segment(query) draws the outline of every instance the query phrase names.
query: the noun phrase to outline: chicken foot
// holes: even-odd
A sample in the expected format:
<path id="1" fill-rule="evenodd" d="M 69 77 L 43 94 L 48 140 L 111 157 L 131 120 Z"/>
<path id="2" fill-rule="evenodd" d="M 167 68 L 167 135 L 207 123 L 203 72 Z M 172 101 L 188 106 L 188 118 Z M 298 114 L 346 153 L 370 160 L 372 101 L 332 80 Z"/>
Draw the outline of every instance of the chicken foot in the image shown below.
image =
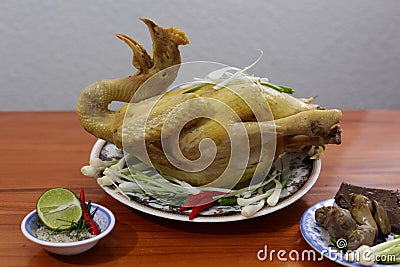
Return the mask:
<path id="1" fill-rule="evenodd" d="M 305 135 L 311 137 L 324 137 L 329 135 L 331 127 L 339 122 L 342 116 L 342 111 L 335 109 L 329 110 L 308 110 L 283 118 L 272 121 L 262 122 L 246 122 L 244 123 L 249 134 L 258 134 L 260 127 L 272 129 L 275 127 L 276 133 L 278 137 L 283 136 Z"/>

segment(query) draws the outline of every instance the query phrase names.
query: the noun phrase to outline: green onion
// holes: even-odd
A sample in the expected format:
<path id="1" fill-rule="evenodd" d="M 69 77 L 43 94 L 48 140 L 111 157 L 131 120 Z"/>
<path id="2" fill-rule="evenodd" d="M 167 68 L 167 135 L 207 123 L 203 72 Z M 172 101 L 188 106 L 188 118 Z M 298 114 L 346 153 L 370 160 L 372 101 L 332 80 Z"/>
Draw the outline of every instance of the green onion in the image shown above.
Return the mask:
<path id="1" fill-rule="evenodd" d="M 217 200 L 218 204 L 222 205 L 223 206 L 233 206 L 237 204 L 237 198 L 235 197 L 222 197 Z"/>
<path id="2" fill-rule="evenodd" d="M 354 253 L 357 253 L 359 257 L 358 259 L 360 264 L 366 266 L 372 266 L 378 258 L 379 263 L 386 264 L 391 264 L 395 263 L 399 260 L 400 254 L 400 239 L 392 239 L 394 240 L 387 241 L 371 247 L 366 245 L 361 246 L 355 251 L 357 252 L 351 251 L 346 254 L 346 259 L 350 261 L 354 261 L 358 258 L 354 256 Z"/>
<path id="3" fill-rule="evenodd" d="M 212 84 L 210 83 L 203 83 L 205 84 L 201 84 L 197 86 L 193 87 L 188 90 L 184 92 L 183 93 L 183 94 L 190 93 L 194 92 L 205 86 L 210 85 Z"/>
<path id="4" fill-rule="evenodd" d="M 260 84 L 271 88 L 277 90 L 278 92 L 292 94 L 295 92 L 292 88 L 285 86 L 281 86 L 275 85 L 271 83 L 264 81 L 262 82 L 260 82 Z"/>
<path id="5" fill-rule="evenodd" d="M 260 184 L 253 185 L 251 186 L 236 190 L 233 191 L 223 196 L 225 197 L 229 197 L 234 196 L 248 192 L 255 190 L 268 184 L 274 180 L 280 174 L 277 174 L 273 176 L 272 177 L 265 181 Z"/>
<path id="6" fill-rule="evenodd" d="M 281 182 L 276 179 L 274 179 L 275 184 L 275 188 L 272 194 L 268 197 L 267 202 L 268 205 L 271 206 L 275 206 L 277 203 L 282 190 L 282 186 Z"/>
<path id="7" fill-rule="evenodd" d="M 246 217 L 250 217 L 257 213 L 260 210 L 264 207 L 265 203 L 265 199 L 261 199 L 258 204 L 254 205 L 248 205 L 242 208 L 241 213 L 242 215 Z"/>

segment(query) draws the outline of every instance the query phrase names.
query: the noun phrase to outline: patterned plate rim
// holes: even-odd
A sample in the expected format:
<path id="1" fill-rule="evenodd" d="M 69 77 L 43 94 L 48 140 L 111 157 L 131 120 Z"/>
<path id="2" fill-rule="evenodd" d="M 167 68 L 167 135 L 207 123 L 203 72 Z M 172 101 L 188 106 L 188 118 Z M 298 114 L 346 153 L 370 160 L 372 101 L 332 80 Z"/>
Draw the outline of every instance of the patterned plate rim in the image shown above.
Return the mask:
<path id="1" fill-rule="evenodd" d="M 189 216 L 184 214 L 179 214 L 172 212 L 163 211 L 132 200 L 128 200 L 123 196 L 117 193 L 109 187 L 101 186 L 102 189 L 113 198 L 130 207 L 148 214 L 168 219 L 191 222 L 204 222 L 208 223 L 215 222 L 226 222 L 239 221 L 254 218 L 268 214 L 284 208 L 295 202 L 308 192 L 316 182 L 321 170 L 321 159 L 313 160 L 312 170 L 310 176 L 303 186 L 295 193 L 281 201 L 275 207 L 265 207 L 250 218 L 245 217 L 240 214 L 215 215 L 199 216 L 189 221 Z M 91 150 L 90 159 L 98 157 L 103 147 L 107 143 L 104 140 L 98 139 Z"/>

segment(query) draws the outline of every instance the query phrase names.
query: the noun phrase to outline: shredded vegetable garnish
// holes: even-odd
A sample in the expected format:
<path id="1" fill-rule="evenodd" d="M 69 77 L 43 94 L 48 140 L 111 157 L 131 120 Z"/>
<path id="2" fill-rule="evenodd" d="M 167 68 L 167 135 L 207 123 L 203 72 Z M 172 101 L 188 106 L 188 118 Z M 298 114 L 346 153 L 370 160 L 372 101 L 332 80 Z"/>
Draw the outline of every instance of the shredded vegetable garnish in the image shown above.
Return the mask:
<path id="1" fill-rule="evenodd" d="M 162 196 L 175 196 L 182 201 L 188 198 L 192 201 L 188 203 L 178 202 L 177 205 L 182 212 L 191 209 L 191 219 L 198 215 L 201 211 L 210 207 L 217 203 L 220 205 L 239 205 L 243 216 L 250 217 L 254 215 L 267 204 L 269 206 L 274 206 L 278 203 L 279 199 L 287 196 L 288 192 L 284 188 L 289 178 L 283 178 L 281 172 L 273 166 L 264 181 L 259 184 L 250 186 L 235 190 L 231 190 L 223 188 L 205 187 L 194 187 L 187 183 L 171 177 L 167 180 L 159 174 L 148 175 L 151 168 L 143 163 L 128 165 L 125 159 L 110 161 L 102 161 L 99 159 L 94 159 L 90 161 L 90 165 L 82 168 L 82 173 L 89 176 L 96 178 L 100 186 L 114 186 L 120 193 L 128 198 L 136 193 L 145 194 L 155 198 Z M 93 170 L 89 173 L 84 170 L 89 168 Z M 197 205 L 193 204 L 198 200 L 202 200 Z"/>
<path id="2" fill-rule="evenodd" d="M 241 84 L 247 84 L 252 83 L 260 87 L 265 86 L 273 89 L 278 91 L 278 92 L 291 94 L 295 93 L 293 89 L 289 87 L 280 85 L 276 85 L 269 82 L 268 78 L 262 78 L 247 74 L 247 70 L 248 70 L 257 64 L 262 57 L 263 53 L 260 49 L 260 55 L 253 63 L 246 67 L 242 69 L 228 66 L 211 72 L 203 78 L 195 78 L 194 81 L 180 87 L 189 89 L 183 93 L 192 93 L 208 85 L 214 85 L 212 88 L 217 90 L 230 85 Z"/>

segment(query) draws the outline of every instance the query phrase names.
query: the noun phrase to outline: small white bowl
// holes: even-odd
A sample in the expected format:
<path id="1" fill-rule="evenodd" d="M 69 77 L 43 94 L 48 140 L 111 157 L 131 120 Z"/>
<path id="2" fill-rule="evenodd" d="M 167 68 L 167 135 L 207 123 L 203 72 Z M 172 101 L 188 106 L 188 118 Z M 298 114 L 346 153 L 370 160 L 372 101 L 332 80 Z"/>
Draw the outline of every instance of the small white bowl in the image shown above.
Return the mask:
<path id="1" fill-rule="evenodd" d="M 23 233 L 29 240 L 42 246 L 46 250 L 52 253 L 62 255 L 74 255 L 79 254 L 88 250 L 95 246 L 99 240 L 103 238 L 109 234 L 113 228 L 115 224 L 115 218 L 112 212 L 106 208 L 98 204 L 92 203 L 91 212 L 96 208 L 98 208 L 93 219 L 97 223 L 100 228 L 100 234 L 94 237 L 87 239 L 79 241 L 73 242 L 67 242 L 61 243 L 45 241 L 40 239 L 36 237 L 35 232 L 42 224 L 38 218 L 36 210 L 29 213 L 23 220 L 21 224 L 21 229 Z"/>

